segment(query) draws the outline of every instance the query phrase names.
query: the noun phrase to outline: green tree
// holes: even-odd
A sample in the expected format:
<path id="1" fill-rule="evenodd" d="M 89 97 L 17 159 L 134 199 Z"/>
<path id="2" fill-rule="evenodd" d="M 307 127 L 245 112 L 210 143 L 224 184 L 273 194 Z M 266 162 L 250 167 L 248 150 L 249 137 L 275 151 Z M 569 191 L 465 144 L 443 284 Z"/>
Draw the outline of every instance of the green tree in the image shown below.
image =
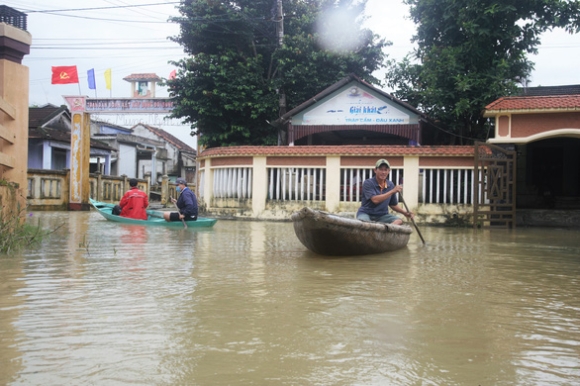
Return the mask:
<path id="1" fill-rule="evenodd" d="M 283 45 L 280 45 L 280 21 L 276 0 L 243 0 L 231 1 L 209 0 L 183 0 L 179 7 L 181 17 L 173 19 L 180 24 L 180 34 L 172 39 L 181 45 L 190 57 L 173 63 L 178 69 L 176 78 L 167 81 L 170 94 L 176 104 L 171 116 L 191 124 L 192 134 L 201 134 L 200 143 L 205 146 L 258 145 L 277 144 L 278 131 L 267 122 L 277 119 L 283 112 L 293 108 L 351 72 L 372 83 L 380 83 L 371 74 L 382 66 L 385 58 L 383 48 L 389 44 L 370 31 L 361 27 L 365 1 L 347 0 L 283 0 Z M 340 17 L 343 28 L 333 32 L 327 28 L 334 17 Z M 341 35 L 336 45 L 324 46 L 325 38 Z M 344 9 L 348 11 L 337 16 L 338 11 Z M 281 109 L 281 99 L 286 101 Z"/>
<path id="2" fill-rule="evenodd" d="M 471 139 L 486 139 L 489 127 L 482 113 L 485 106 L 498 98 L 509 94 L 528 82 L 533 65 L 526 55 L 536 53 L 542 32 L 561 26 L 571 33 L 578 32 L 579 1 L 544 0 L 404 0 L 410 7 L 410 15 L 418 27 L 414 40 L 418 46 L 413 56 L 409 55 L 399 63 L 389 62 L 389 70 L 386 77 L 388 85 L 396 90 L 395 95 L 418 107 L 434 119 L 439 126 L 455 134 L 452 141 L 463 143 Z"/>

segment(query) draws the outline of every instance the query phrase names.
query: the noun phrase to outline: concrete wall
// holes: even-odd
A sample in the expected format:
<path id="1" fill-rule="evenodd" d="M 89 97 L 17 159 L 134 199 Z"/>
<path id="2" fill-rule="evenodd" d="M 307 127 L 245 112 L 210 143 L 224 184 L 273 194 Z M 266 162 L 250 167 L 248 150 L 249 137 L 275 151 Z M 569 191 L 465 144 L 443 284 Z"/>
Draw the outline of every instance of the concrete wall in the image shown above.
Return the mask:
<path id="1" fill-rule="evenodd" d="M 395 168 L 405 177 L 403 194 L 405 202 L 411 210 L 417 214 L 416 222 L 442 223 L 455 222 L 470 222 L 473 210 L 472 204 L 424 204 L 421 200 L 422 171 L 432 169 L 446 169 L 473 170 L 474 161 L 469 149 L 463 149 L 454 156 L 450 156 L 448 151 L 436 151 L 430 154 L 418 155 L 416 149 L 409 149 L 409 154 L 391 155 L 386 151 L 370 156 L 354 156 L 347 154 L 336 154 L 335 149 L 330 149 L 326 155 L 323 149 L 309 149 L 310 155 L 301 154 L 301 149 L 292 150 L 287 147 L 278 147 L 271 150 L 275 154 L 261 155 L 252 152 L 263 152 L 265 148 L 242 147 L 244 148 L 223 150 L 226 154 L 213 155 L 201 153 L 199 171 L 203 176 L 198 193 L 200 205 L 205 211 L 206 215 L 254 219 L 287 220 L 292 212 L 307 206 L 312 208 L 354 217 L 361 201 L 345 200 L 343 192 L 344 186 L 342 181 L 344 170 L 363 168 L 372 170 L 377 159 L 387 157 L 391 164 L 392 174 L 390 178 L 393 181 Z M 270 183 L 268 169 L 284 170 L 291 168 L 324 171 L 324 199 L 299 200 L 295 197 L 278 199 L 271 199 L 268 189 Z M 251 197 L 236 197 L 235 192 L 229 197 L 217 196 L 216 190 L 224 190 L 219 181 L 215 181 L 216 171 L 252 168 Z"/>
<path id="2" fill-rule="evenodd" d="M 126 175 L 134 178 L 138 176 L 136 168 L 137 168 L 136 162 L 137 158 L 136 149 L 134 146 L 130 146 L 122 144 L 119 144 L 118 173 L 120 175 Z"/>
<path id="3" fill-rule="evenodd" d="M 69 202 L 70 179 L 69 170 L 53 170 L 29 169 L 27 175 L 27 191 L 26 198 L 28 206 L 28 210 L 34 211 L 49 210 L 68 210 Z M 126 176 L 104 176 L 99 173 L 90 173 L 87 190 L 91 198 L 100 201 L 114 203 L 118 203 L 126 191 L 130 189 L 129 182 L 130 177 Z M 138 187 L 145 192 L 149 193 L 149 181 L 142 179 L 138 181 Z"/>

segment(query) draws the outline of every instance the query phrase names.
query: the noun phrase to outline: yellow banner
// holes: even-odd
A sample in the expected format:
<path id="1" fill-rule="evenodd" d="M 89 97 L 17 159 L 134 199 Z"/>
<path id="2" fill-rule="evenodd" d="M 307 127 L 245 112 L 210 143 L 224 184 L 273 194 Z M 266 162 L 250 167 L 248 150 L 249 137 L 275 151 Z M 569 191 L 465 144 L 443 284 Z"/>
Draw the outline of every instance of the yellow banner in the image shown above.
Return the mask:
<path id="1" fill-rule="evenodd" d="M 106 69 L 108 70 L 105 70 L 104 74 L 106 85 L 106 89 L 110 90 L 112 89 L 111 78 L 111 69 Z"/>

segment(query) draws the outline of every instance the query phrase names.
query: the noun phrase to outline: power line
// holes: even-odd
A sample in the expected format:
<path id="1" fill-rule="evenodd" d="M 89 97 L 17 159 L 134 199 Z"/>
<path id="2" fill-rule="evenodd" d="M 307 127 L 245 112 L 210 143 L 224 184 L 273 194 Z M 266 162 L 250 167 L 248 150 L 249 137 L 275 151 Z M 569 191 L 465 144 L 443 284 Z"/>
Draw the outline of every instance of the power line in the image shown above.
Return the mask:
<path id="1" fill-rule="evenodd" d="M 129 9 L 129 11 L 133 13 L 142 15 L 146 17 L 152 17 L 154 18 L 158 16 L 158 12 L 153 11 L 149 9 Z M 108 3 L 113 5 L 124 4 L 130 4 L 126 2 L 121 0 L 117 2 L 116 1 L 118 0 L 102 0 Z"/>
<path id="2" fill-rule="evenodd" d="M 69 43 L 60 43 L 56 42 L 52 43 L 49 42 L 32 45 L 32 49 L 90 49 L 109 48 L 113 49 L 122 48 L 160 48 L 164 49 L 169 48 L 181 48 L 178 44 L 168 40 L 148 41 L 141 41 L 137 40 L 133 41 L 128 40 L 115 42 L 108 42 L 86 41 L 81 40 Z"/>
<path id="3" fill-rule="evenodd" d="M 150 42 L 163 41 L 167 41 L 167 38 L 139 39 L 134 39 L 128 40 L 125 38 L 112 38 L 108 39 L 100 38 L 66 38 L 34 38 L 35 41 L 67 41 L 65 42 L 74 41 L 88 41 L 111 42 L 144 42 L 142 43 Z"/>
<path id="4" fill-rule="evenodd" d="M 151 50 L 152 47 L 139 47 L 131 46 L 109 47 L 82 46 L 65 46 L 67 47 L 50 46 L 40 47 L 36 46 L 32 46 L 31 50 L 32 49 L 38 50 L 42 49 L 47 50 L 76 50 L 74 51 L 81 50 L 129 50 L 127 49 L 134 50 Z M 155 50 L 164 50 L 183 49 L 177 45 L 176 47 L 155 47 Z"/>
<path id="5" fill-rule="evenodd" d="M 169 21 L 153 21 L 135 20 L 119 19 L 101 18 L 84 16 L 68 15 L 61 15 L 56 13 L 50 12 L 45 13 L 55 16 L 60 16 L 65 17 L 82 19 L 89 20 L 105 21 L 116 22 L 131 23 L 150 24 L 167 24 Z"/>
<path id="6" fill-rule="evenodd" d="M 160 20 L 159 17 L 164 15 L 156 12 L 150 17 L 157 16 L 158 21 L 127 19 L 113 19 L 109 17 L 98 17 L 86 16 L 87 11 L 93 13 L 93 11 L 108 11 L 116 9 L 120 10 L 127 9 L 127 10 L 139 13 L 136 9 L 141 9 L 152 6 L 162 6 L 179 4 L 179 2 L 164 2 L 160 3 L 118 5 L 102 7 L 80 8 L 58 9 L 29 9 L 24 6 L 12 5 L 12 8 L 31 15 L 29 16 L 35 16 L 46 15 L 57 16 L 90 20 L 114 22 L 152 24 L 165 24 L 169 22 L 166 20 Z M 61 14 L 68 12 L 80 12 L 85 12 L 85 15 L 79 15 Z M 167 18 L 174 17 L 170 14 L 165 14 Z M 140 14 L 148 16 L 142 13 Z"/>
<path id="7" fill-rule="evenodd" d="M 180 4 L 180 2 L 164 2 L 160 3 L 141 4 L 135 5 L 116 6 L 104 7 L 82 8 L 70 9 L 48 10 L 33 10 L 17 9 L 20 11 L 28 13 L 45 13 L 64 12 L 83 11 L 102 10 L 111 9 L 134 8 L 138 8 L 150 6 L 167 5 L 176 4 Z"/>

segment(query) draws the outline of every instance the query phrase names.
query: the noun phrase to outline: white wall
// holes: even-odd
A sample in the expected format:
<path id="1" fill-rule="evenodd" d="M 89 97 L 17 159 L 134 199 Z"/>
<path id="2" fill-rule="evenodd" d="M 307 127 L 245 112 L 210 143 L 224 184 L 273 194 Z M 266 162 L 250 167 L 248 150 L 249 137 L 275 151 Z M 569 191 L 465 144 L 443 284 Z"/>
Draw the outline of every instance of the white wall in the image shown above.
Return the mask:
<path id="1" fill-rule="evenodd" d="M 130 178 L 133 178 L 137 177 L 136 162 L 137 156 L 135 147 L 129 146 L 123 144 L 119 144 L 118 169 L 118 175 L 125 175 Z"/>
<path id="2" fill-rule="evenodd" d="M 167 155 L 169 159 L 165 163 L 165 171 L 166 173 L 172 170 L 178 162 L 177 156 L 178 154 L 175 147 L 149 130 L 145 128 L 141 125 L 136 125 L 133 129 L 133 134 L 142 137 L 155 140 L 164 142 L 166 146 L 164 146 L 167 151 Z M 161 176 L 163 173 L 163 163 L 159 160 L 156 166 L 157 171 Z M 151 171 L 151 163 L 146 164 L 147 171 Z"/>

